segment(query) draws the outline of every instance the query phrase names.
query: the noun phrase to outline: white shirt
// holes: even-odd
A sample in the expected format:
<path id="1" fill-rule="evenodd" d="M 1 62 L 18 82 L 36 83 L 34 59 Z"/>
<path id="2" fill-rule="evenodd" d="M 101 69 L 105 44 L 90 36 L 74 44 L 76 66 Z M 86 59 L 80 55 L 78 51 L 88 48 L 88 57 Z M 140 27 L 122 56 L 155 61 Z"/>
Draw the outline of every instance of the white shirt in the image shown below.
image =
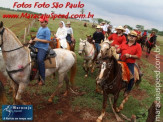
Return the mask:
<path id="1" fill-rule="evenodd" d="M 67 34 L 73 35 L 73 29 L 70 27 L 71 28 L 67 27 L 66 26 L 67 32 Z"/>
<path id="2" fill-rule="evenodd" d="M 127 28 L 126 28 L 124 33 L 128 35 L 130 32 L 131 31 Z"/>
<path id="3" fill-rule="evenodd" d="M 67 48 L 67 43 L 66 39 L 67 33 L 67 29 L 64 27 L 61 28 L 59 27 L 56 34 L 56 37 L 60 39 L 59 42 L 60 40 L 60 44 L 64 49 Z"/>

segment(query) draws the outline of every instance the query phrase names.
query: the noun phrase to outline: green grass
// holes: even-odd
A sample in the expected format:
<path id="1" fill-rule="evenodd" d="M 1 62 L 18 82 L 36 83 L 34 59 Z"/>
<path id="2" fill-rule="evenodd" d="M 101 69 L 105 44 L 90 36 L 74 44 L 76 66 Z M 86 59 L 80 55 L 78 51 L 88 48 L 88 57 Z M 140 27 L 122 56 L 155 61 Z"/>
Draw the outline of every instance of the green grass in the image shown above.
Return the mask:
<path id="1" fill-rule="evenodd" d="M 160 54 L 163 55 L 163 36 L 157 36 L 157 41 L 159 42 L 160 48 Z"/>
<path id="2" fill-rule="evenodd" d="M 92 74 L 91 75 L 90 73 L 88 78 L 84 78 L 85 73 L 82 68 L 83 58 L 77 54 L 79 44 L 79 40 L 80 38 L 85 39 L 87 34 L 88 35 L 92 35 L 95 30 L 95 29 L 91 28 L 91 24 L 88 25 L 88 27 L 84 27 L 83 24 L 84 22 L 72 19 L 70 19 L 72 27 L 74 31 L 74 36 L 76 40 L 76 48 L 75 52 L 77 55 L 77 74 L 75 80 L 75 84 L 78 88 L 79 86 L 79 91 L 86 92 L 86 94 L 82 96 L 77 96 L 73 98 L 71 102 L 72 104 L 72 108 L 77 107 L 82 108 L 86 108 L 95 110 L 100 113 L 102 109 L 102 104 L 103 96 L 100 94 L 95 93 L 95 80 L 98 73 L 98 71 L 96 71 Z M 145 90 L 148 97 L 147 97 L 142 100 L 138 100 L 135 98 L 131 96 L 125 106 L 124 110 L 122 111 L 126 116 L 130 118 L 132 114 L 138 115 L 141 118 L 137 121 L 143 122 L 146 117 L 141 116 L 142 113 L 146 113 L 147 110 L 152 103 L 155 99 L 155 87 L 154 83 L 155 75 L 153 71 L 154 71 L 154 66 L 148 63 L 146 60 L 142 59 L 143 65 L 144 63 L 145 68 L 142 68 L 142 71 L 145 73 L 143 77 L 142 81 L 140 85 L 140 90 Z M 56 78 L 55 81 L 52 77 L 48 77 L 47 80 L 46 85 L 40 88 L 34 87 L 28 87 L 26 91 L 30 93 L 30 97 L 31 95 L 34 99 L 33 95 L 35 94 L 39 96 L 41 96 L 37 98 L 41 100 L 39 101 L 47 101 L 47 100 L 52 93 L 53 93 L 58 83 Z M 56 19 L 54 20 L 50 20 L 48 26 L 50 30 L 56 32 L 59 25 L 59 22 L 62 20 L 66 23 L 68 21 L 64 19 Z M 55 96 L 54 103 L 57 104 L 59 100 L 59 96 Z M 122 92 L 118 101 L 118 105 L 119 105 L 123 98 Z M 10 104 L 12 104 L 12 100 L 11 95 L 7 95 Z M 109 102 L 108 103 L 107 112 L 112 112 Z M 20 30 L 19 33 L 23 33 L 24 31 L 23 32 L 24 27 L 20 27 L 23 25 L 20 25 L 16 28 L 21 28 L 21 32 Z M 162 45 L 163 37 L 158 37 L 158 40 Z M 57 110 L 56 114 L 63 114 L 62 110 Z M 39 24 L 37 21 L 34 28 L 39 28 Z M 42 109 L 42 106 L 38 105 L 36 109 Z M 163 79 L 163 73 L 161 73 L 161 79 Z M 15 34 L 17 29 L 13 28 Z M 163 121 L 163 114 L 161 114 L 162 119 Z M 15 20 L 14 22 L 13 20 L 13 24 L 16 24 Z M 163 113 L 163 109 L 161 109 L 161 113 Z M 12 26 L 9 23 L 8 27 Z M 63 91 L 64 88 L 65 90 L 65 85 L 64 87 L 61 91 Z M 154 81 L 152 81 L 148 79 L 152 79 Z M 163 103 L 163 101 L 161 98 L 161 102 Z M 33 82 L 32 80 L 31 85 Z"/>

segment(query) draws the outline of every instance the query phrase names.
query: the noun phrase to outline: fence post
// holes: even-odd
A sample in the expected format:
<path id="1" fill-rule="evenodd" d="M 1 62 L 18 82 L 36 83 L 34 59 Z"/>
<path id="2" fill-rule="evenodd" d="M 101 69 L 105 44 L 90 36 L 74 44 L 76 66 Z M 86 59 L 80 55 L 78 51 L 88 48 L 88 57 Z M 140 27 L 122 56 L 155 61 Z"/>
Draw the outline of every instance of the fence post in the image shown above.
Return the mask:
<path id="1" fill-rule="evenodd" d="M 24 44 L 26 40 L 26 35 L 27 29 L 25 27 L 24 38 Z"/>

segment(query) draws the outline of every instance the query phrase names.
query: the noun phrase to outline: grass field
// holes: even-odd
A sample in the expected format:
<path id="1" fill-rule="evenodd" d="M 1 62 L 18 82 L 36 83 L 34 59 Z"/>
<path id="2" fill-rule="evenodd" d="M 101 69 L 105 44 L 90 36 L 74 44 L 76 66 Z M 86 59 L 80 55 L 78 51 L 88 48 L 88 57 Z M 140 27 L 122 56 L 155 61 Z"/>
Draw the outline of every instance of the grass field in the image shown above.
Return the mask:
<path id="1" fill-rule="evenodd" d="M 79 108 L 91 109 L 97 111 L 98 111 L 99 115 L 101 110 L 102 110 L 102 95 L 95 93 L 95 80 L 98 73 L 97 70 L 92 74 L 89 74 L 89 77 L 85 79 L 84 76 L 85 74 L 82 68 L 83 59 L 77 53 L 78 49 L 79 41 L 80 38 L 85 39 L 87 34 L 88 35 L 92 35 L 95 30 L 95 29 L 91 28 L 91 24 L 88 25 L 88 27 L 84 27 L 83 24 L 85 22 L 74 20 L 68 20 L 71 21 L 72 27 L 74 31 L 74 36 L 77 42 L 76 45 L 76 49 L 75 51 L 77 55 L 77 75 L 75 79 L 75 85 L 80 88 L 79 89 L 79 90 L 87 93 L 83 96 L 79 96 L 75 97 L 71 100 L 72 108 L 78 107 Z M 142 71 L 145 73 L 141 82 L 139 90 L 138 91 L 135 87 L 133 92 L 136 91 L 136 95 L 132 94 L 129 99 L 125 106 L 124 110 L 121 112 L 123 113 L 130 118 L 132 114 L 138 115 L 136 116 L 139 117 L 138 122 L 145 122 L 146 117 L 147 113 L 149 107 L 155 99 L 155 81 L 154 66 L 150 64 L 146 61 L 143 59 L 140 60 L 143 65 Z M 38 89 L 35 89 L 28 87 L 26 92 L 28 92 L 31 96 L 31 99 L 35 97 L 32 96 L 34 93 L 42 96 L 40 99 L 40 103 L 44 101 L 41 101 L 42 100 L 47 101 L 49 94 L 51 94 L 55 88 L 57 83 L 58 82 L 51 82 L 53 81 L 52 77 L 48 77 L 50 78 L 47 78 L 46 85 Z M 10 29 L 17 34 L 22 33 L 20 32 L 24 30 L 24 23 L 28 24 L 29 20 L 28 19 L 26 20 L 12 20 L 12 23 L 8 24 L 11 20 L 6 20 L 5 22 L 6 26 L 10 28 L 11 27 L 16 24 L 18 25 Z M 57 19 L 55 20 L 50 20 L 48 27 L 49 27 L 51 31 L 56 31 L 59 25 L 59 21 L 61 21 L 61 19 Z M 158 40 L 162 45 L 163 43 L 163 37 L 158 36 Z M 11 95 L 7 95 L 10 104 L 12 104 Z M 118 101 L 118 105 L 119 105 L 123 97 L 122 96 L 122 92 Z M 110 105 L 108 105 L 107 110 L 107 112 L 112 112 Z M 54 103 L 58 103 L 58 97 L 56 97 L 54 101 Z M 161 73 L 161 79 L 163 79 L 163 73 Z M 163 114 L 161 114 L 161 118 L 163 122 Z M 38 105 L 38 109 L 44 109 L 42 108 L 41 108 Z M 67 22 L 67 19 L 62 21 Z M 161 113 L 163 113 L 163 109 L 162 108 Z M 59 111 L 60 114 L 63 111 Z M 161 100 L 163 104 L 163 100 L 161 99 Z M 8 90 L 8 87 L 5 88 Z M 37 26 L 40 24 L 36 24 Z M 39 28 L 35 26 L 37 29 Z M 161 97 L 162 99 L 162 95 L 161 93 Z M 109 115 L 107 118 L 109 119 Z M 19 30 L 19 32 L 16 31 Z M 57 81 L 56 78 L 55 81 Z M 163 93 L 163 91 L 160 92 Z"/>

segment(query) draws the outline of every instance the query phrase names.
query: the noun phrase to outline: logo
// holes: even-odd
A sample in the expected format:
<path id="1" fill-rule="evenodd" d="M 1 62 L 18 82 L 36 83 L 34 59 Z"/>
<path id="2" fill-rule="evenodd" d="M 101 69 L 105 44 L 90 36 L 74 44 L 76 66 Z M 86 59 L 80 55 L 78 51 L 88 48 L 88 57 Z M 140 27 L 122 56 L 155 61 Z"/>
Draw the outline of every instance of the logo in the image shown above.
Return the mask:
<path id="1" fill-rule="evenodd" d="M 20 120 L 18 121 L 23 120 L 33 120 L 33 106 L 31 105 L 2 105 L 2 120 Z"/>

